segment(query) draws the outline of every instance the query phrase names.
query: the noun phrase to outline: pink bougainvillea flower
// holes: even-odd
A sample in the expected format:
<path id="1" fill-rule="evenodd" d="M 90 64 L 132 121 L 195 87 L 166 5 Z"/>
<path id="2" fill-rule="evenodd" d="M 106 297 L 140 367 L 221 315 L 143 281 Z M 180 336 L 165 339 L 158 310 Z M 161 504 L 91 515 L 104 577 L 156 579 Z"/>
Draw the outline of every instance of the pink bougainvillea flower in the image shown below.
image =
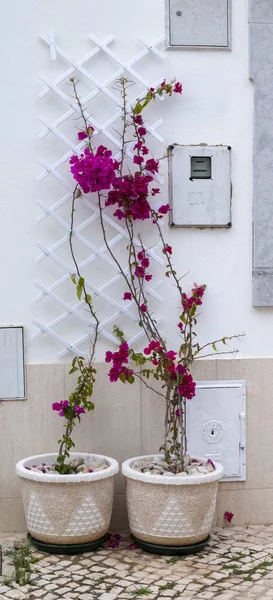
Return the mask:
<path id="1" fill-rule="evenodd" d="M 157 359 L 153 359 L 152 362 L 152 363 L 154 366 L 158 366 L 158 364 L 159 364 Z"/>
<path id="2" fill-rule="evenodd" d="M 144 267 L 143 267 L 139 265 L 137 265 L 134 272 L 134 275 L 139 278 L 144 278 L 145 272 L 145 271 Z"/>
<path id="3" fill-rule="evenodd" d="M 182 322 L 179 322 L 177 325 L 178 327 L 181 331 L 182 333 L 183 331 L 183 326 Z"/>
<path id="4" fill-rule="evenodd" d="M 154 195 L 155 197 L 155 195 L 160 193 L 160 188 L 152 188 L 151 192 L 153 197 Z"/>
<path id="5" fill-rule="evenodd" d="M 88 137 L 89 137 L 93 134 L 94 130 L 94 128 L 90 125 L 88 125 L 86 130 L 78 132 L 78 140 L 82 140 L 87 138 Z"/>
<path id="6" fill-rule="evenodd" d="M 153 277 L 152 274 L 147 274 L 146 276 L 145 274 L 145 279 L 146 281 L 150 281 L 152 278 Z"/>
<path id="7" fill-rule="evenodd" d="M 80 141 L 87 138 L 88 136 L 88 134 L 84 131 L 80 131 L 82 132 L 78 132 L 78 140 L 80 140 Z"/>
<path id="8" fill-rule="evenodd" d="M 147 307 L 143 302 L 140 306 L 140 310 L 144 313 L 147 312 Z"/>
<path id="9" fill-rule="evenodd" d="M 143 119 L 141 115 L 136 115 L 138 116 L 134 116 L 132 117 L 134 122 L 135 123 L 139 125 L 142 125 L 143 123 Z"/>
<path id="10" fill-rule="evenodd" d="M 177 352 L 171 350 L 167 352 L 165 356 L 167 356 L 165 357 L 173 361 L 176 359 Z"/>
<path id="11" fill-rule="evenodd" d="M 177 93 L 181 94 L 182 92 L 182 84 L 180 82 L 176 82 L 173 89 L 174 92 Z"/>
<path id="12" fill-rule="evenodd" d="M 207 462 L 207 464 L 210 464 L 213 468 L 214 469 L 215 469 L 215 465 L 211 459 L 208 459 Z"/>
<path id="13" fill-rule="evenodd" d="M 141 265 L 145 268 L 146 268 L 150 265 L 150 261 L 149 261 L 148 257 L 144 257 L 141 262 Z"/>
<path id="14" fill-rule="evenodd" d="M 166 83 L 166 79 L 164 79 L 160 85 L 161 87 L 165 87 Z"/>
<path id="15" fill-rule="evenodd" d="M 163 253 L 166 254 L 172 254 L 172 247 L 168 245 L 166 245 L 162 250 Z"/>
<path id="16" fill-rule="evenodd" d="M 145 146 L 143 145 L 141 149 L 142 154 L 145 155 L 149 154 L 149 149 Z"/>
<path id="17" fill-rule="evenodd" d="M 113 166 L 115 170 L 118 170 L 121 164 L 121 161 L 118 161 L 114 159 L 113 162 Z"/>
<path id="18" fill-rule="evenodd" d="M 73 410 L 74 410 L 74 414 L 76 415 L 83 414 L 86 412 L 84 408 L 76 405 Z"/>
<path id="19" fill-rule="evenodd" d="M 139 127 L 138 130 L 138 135 L 141 137 L 143 137 L 147 132 L 145 128 L 146 127 Z"/>
<path id="20" fill-rule="evenodd" d="M 69 403 L 69 401 L 67 400 L 62 400 L 58 403 L 59 402 L 54 402 L 52 405 L 52 410 L 57 411 L 58 411 L 59 416 L 63 417 L 64 415 L 64 409 L 68 407 Z"/>
<path id="21" fill-rule="evenodd" d="M 180 417 L 180 409 L 176 409 L 175 414 L 177 417 Z"/>
<path id="22" fill-rule="evenodd" d="M 146 170 L 151 172 L 152 173 L 157 173 L 158 171 L 158 169 L 159 161 L 155 161 L 154 159 L 149 159 L 146 161 L 145 168 Z"/>
<path id="23" fill-rule="evenodd" d="M 113 353 L 111 351 L 107 351 L 105 357 L 105 362 L 109 362 L 108 363 L 112 361 Z"/>
<path id="24" fill-rule="evenodd" d="M 143 354 L 149 355 L 151 352 L 156 351 L 160 352 L 162 349 L 162 348 L 161 344 L 157 341 L 152 340 L 149 344 L 148 347 L 144 348 L 143 352 L 145 353 Z"/>
<path id="25" fill-rule="evenodd" d="M 140 165 L 144 162 L 144 160 L 143 156 L 134 155 L 133 162 L 134 163 Z"/>
<path id="26" fill-rule="evenodd" d="M 111 548 L 114 548 L 119 547 L 121 539 L 121 535 L 119 534 L 108 534 L 107 546 Z"/>
<path id="27" fill-rule="evenodd" d="M 167 205 L 162 205 L 158 210 L 159 213 L 162 214 L 166 214 L 170 211 L 170 207 L 169 204 L 165 204 Z"/>
<path id="28" fill-rule="evenodd" d="M 234 516 L 235 515 L 231 512 L 225 511 L 224 516 L 224 520 L 228 521 L 230 524 L 232 520 Z"/>
<path id="29" fill-rule="evenodd" d="M 130 292 L 125 292 L 123 298 L 123 300 L 132 300 L 132 293 Z"/>

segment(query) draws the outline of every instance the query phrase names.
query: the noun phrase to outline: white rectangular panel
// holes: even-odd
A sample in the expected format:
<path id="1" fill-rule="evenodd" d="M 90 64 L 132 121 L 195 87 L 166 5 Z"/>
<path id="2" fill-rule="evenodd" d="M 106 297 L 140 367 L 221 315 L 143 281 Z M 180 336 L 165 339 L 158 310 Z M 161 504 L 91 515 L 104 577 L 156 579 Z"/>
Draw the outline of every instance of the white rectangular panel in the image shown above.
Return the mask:
<path id="1" fill-rule="evenodd" d="M 220 462 L 224 467 L 224 480 L 246 480 L 246 451 L 245 426 L 246 404 L 246 381 L 218 381 L 216 382 L 197 382 L 196 395 L 192 400 L 186 402 L 186 426 L 189 454 L 207 458 Z"/>
<path id="2" fill-rule="evenodd" d="M 166 8 L 167 34 L 168 44 L 170 48 L 192 48 L 229 49 L 230 45 L 230 17 L 231 5 L 230 0 L 166 0 Z"/>
<path id="3" fill-rule="evenodd" d="M 26 395 L 25 384 L 24 348 L 23 327 L 0 327 L 0 399 L 8 400 L 9 399 L 24 399 Z"/>
<path id="4" fill-rule="evenodd" d="M 176 144 L 169 147 L 169 200 L 171 208 L 170 217 L 170 225 L 181 227 L 231 227 L 231 146 L 209 146 L 205 145 L 197 146 L 185 146 Z"/>

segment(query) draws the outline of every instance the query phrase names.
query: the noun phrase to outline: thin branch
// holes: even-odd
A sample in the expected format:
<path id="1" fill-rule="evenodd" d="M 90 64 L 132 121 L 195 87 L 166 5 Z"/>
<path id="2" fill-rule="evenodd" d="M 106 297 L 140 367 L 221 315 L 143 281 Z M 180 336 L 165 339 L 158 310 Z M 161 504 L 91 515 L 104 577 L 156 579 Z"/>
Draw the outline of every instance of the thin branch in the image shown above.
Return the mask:
<path id="1" fill-rule="evenodd" d="M 141 377 L 141 374 L 134 371 L 134 375 L 138 377 L 145 386 L 152 391 L 163 398 L 166 399 L 166 396 L 163 394 L 159 392 L 154 388 L 148 384 L 147 383 L 145 379 Z"/>
<path id="2" fill-rule="evenodd" d="M 219 352 L 217 352 L 206 354 L 207 355 L 197 356 L 193 359 L 196 360 L 197 360 L 205 358 L 212 356 L 216 356 L 228 354 L 231 355 L 233 355 L 239 352 L 239 350 L 237 349 L 232 349 L 234 350 Z"/>

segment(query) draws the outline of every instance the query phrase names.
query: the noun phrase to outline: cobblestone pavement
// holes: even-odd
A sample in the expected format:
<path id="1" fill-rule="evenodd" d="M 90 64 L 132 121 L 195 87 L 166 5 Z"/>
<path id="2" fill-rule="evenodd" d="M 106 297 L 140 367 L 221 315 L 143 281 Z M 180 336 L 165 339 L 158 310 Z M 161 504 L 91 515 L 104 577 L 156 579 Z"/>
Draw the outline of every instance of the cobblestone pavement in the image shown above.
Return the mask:
<path id="1" fill-rule="evenodd" d="M 20 587 L 16 584 L 6 583 L 12 572 L 8 559 L 4 557 L 2 577 L 0 579 L 0 600 L 116 600 L 131 599 L 170 600 L 178 598 L 201 600 L 235 600 L 248 599 L 267 600 L 273 597 L 273 525 L 269 526 L 241 528 L 237 527 L 228 527 L 215 530 L 208 546 L 202 553 L 182 558 L 152 555 L 129 547 L 132 542 L 129 536 L 123 534 L 120 546 L 114 549 L 108 548 L 106 544 L 96 552 L 75 556 L 55 556 L 34 552 L 38 559 L 35 580 L 31 585 Z M 24 534 L 0 534 L 0 542 L 3 552 L 17 542 L 25 539 Z"/>

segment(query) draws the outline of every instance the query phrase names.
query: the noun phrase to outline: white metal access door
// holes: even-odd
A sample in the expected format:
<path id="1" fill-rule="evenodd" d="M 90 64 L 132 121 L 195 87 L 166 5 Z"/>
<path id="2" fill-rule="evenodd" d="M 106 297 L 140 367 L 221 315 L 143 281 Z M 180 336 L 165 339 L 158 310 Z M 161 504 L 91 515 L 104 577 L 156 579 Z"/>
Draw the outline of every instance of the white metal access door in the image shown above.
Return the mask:
<path id="1" fill-rule="evenodd" d="M 193 455 L 209 458 L 222 463 L 224 467 L 224 480 L 246 480 L 246 439 L 245 435 L 246 399 L 246 381 L 216 381 L 214 382 L 197 382 L 196 397 L 186 403 L 186 425 L 188 445 L 188 452 Z"/>

